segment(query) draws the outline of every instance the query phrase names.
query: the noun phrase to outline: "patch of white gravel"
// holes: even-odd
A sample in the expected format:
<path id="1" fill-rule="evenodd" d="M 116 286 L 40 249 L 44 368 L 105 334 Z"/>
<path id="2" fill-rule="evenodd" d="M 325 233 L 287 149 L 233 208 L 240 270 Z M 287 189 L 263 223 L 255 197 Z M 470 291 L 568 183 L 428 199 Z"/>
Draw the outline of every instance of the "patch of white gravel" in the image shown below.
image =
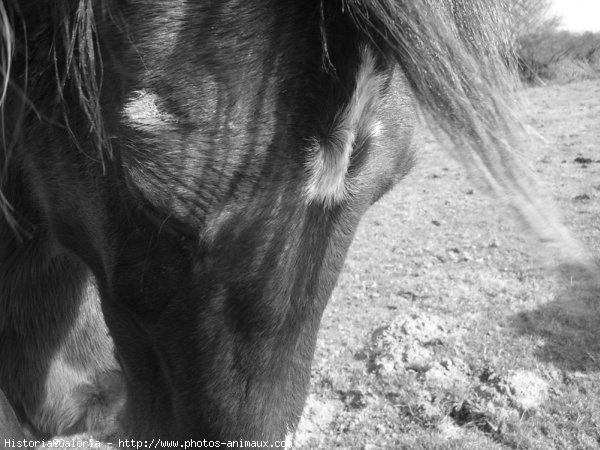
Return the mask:
<path id="1" fill-rule="evenodd" d="M 549 387 L 547 382 L 534 372 L 523 370 L 518 370 L 510 373 L 506 379 L 509 388 L 511 393 L 511 399 L 518 408 L 525 410 L 532 410 L 538 408 L 546 401 Z"/>
<path id="2" fill-rule="evenodd" d="M 381 374 L 390 374 L 398 370 L 413 370 L 419 372 L 425 372 L 431 369 L 433 353 L 428 346 L 444 342 L 447 337 L 447 332 L 444 328 L 442 319 L 432 314 L 425 314 L 420 312 L 397 316 L 390 324 L 375 331 L 372 336 L 372 343 L 373 363 Z"/>

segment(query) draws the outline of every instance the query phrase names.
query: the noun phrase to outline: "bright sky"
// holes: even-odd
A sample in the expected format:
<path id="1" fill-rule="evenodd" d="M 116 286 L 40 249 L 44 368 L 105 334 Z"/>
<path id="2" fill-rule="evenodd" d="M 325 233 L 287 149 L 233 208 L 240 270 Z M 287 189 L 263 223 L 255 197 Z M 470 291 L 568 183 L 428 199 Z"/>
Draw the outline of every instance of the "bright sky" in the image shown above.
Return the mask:
<path id="1" fill-rule="evenodd" d="M 555 14 L 561 17 L 561 28 L 571 31 L 576 32 L 592 31 L 596 32 L 600 32 L 600 0 L 551 0 L 553 4 L 551 14 Z"/>

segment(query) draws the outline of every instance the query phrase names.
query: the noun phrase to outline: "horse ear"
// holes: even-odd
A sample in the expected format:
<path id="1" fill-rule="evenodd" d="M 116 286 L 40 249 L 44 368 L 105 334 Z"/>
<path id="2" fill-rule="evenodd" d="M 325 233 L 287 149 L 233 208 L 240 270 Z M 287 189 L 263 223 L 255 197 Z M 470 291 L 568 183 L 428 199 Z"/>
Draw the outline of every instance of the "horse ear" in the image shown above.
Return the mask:
<path id="1" fill-rule="evenodd" d="M 12 407 L 1 389 L 0 392 L 0 437 L 5 438 L 0 440 L 0 449 L 10 448 L 6 446 L 4 439 L 26 439 L 26 436 L 20 424 Z"/>

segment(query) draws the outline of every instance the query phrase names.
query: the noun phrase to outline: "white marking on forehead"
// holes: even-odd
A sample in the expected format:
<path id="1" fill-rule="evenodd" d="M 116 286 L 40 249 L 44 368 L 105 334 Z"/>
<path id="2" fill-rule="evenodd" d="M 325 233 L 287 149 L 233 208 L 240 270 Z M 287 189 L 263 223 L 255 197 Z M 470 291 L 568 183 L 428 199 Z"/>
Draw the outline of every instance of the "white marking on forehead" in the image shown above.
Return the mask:
<path id="1" fill-rule="evenodd" d="M 374 103 L 378 98 L 381 85 L 381 80 L 375 71 L 375 58 L 371 51 L 364 49 L 362 56 L 362 61 L 357 75 L 356 86 L 351 98 L 347 105 L 337 114 L 330 135 L 321 141 L 315 139 L 309 148 L 310 155 L 306 165 L 308 176 L 308 181 L 305 187 L 305 193 L 309 202 L 321 202 L 327 206 L 331 206 L 344 200 L 351 189 L 346 178 L 352 154 L 357 136 L 361 133 L 372 138 L 376 138 L 381 135 L 383 128 L 382 124 L 377 119 L 377 113 Z"/>
<path id="2" fill-rule="evenodd" d="M 158 125 L 166 123 L 174 123 L 178 121 L 172 114 L 166 113 L 159 108 L 159 98 L 157 94 L 153 92 L 145 90 L 134 91 L 133 97 L 127 102 L 123 108 L 123 113 L 127 120 L 133 124 L 137 125 L 146 126 Z"/>

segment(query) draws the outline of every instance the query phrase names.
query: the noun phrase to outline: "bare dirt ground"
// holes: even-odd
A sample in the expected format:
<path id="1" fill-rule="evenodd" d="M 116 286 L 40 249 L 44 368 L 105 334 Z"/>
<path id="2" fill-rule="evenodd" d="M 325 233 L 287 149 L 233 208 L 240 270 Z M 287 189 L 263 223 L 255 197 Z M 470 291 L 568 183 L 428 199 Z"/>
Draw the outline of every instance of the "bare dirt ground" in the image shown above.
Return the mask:
<path id="1" fill-rule="evenodd" d="M 600 449 L 600 313 L 597 292 L 568 271 L 548 270 L 550 262 L 508 217 L 506 211 L 474 188 L 458 165 L 448 158 L 428 132 L 421 130 L 416 139 L 419 165 L 403 182 L 371 209 L 361 224 L 336 290 L 323 319 L 313 371 L 311 392 L 296 441 L 303 448 L 509 449 Z M 531 124 L 543 137 L 526 157 L 547 184 L 568 224 L 593 255 L 600 255 L 600 81 L 587 81 L 561 86 L 549 86 L 524 90 Z"/>

